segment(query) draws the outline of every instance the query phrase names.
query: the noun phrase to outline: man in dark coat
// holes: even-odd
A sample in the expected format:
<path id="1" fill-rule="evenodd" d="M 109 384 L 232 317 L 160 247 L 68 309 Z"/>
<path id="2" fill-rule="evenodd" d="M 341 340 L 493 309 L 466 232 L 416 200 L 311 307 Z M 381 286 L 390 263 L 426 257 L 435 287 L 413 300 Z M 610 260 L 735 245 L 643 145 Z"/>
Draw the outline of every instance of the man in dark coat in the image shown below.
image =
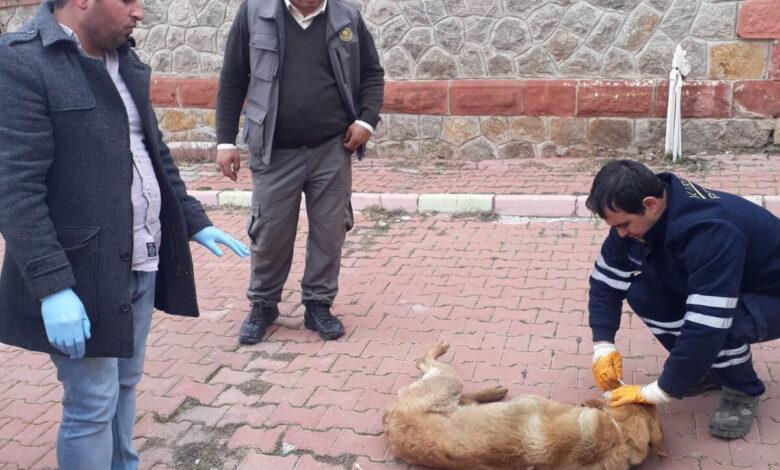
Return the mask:
<path id="1" fill-rule="evenodd" d="M 241 163 L 235 144 L 241 110 L 246 101 L 244 138 L 252 154 L 250 163 L 253 185 L 252 210 L 248 231 L 252 244 L 252 271 L 247 295 L 250 301 L 250 311 L 240 330 L 239 341 L 245 344 L 256 344 L 279 315 L 277 306 L 291 266 L 302 192 L 305 197 L 309 228 L 305 268 L 301 285 L 305 327 L 318 332 L 321 338 L 329 341 L 344 334 L 343 323 L 331 313 L 331 305 L 337 293 L 342 248 L 346 233 L 352 227 L 351 190 L 351 154 L 363 157 L 365 145 L 378 122 L 383 98 L 384 75 L 373 40 L 357 8 L 343 0 L 248 0 L 240 6 L 227 40 L 217 102 L 218 164 L 225 176 L 235 181 Z"/>
<path id="2" fill-rule="evenodd" d="M 146 339 L 154 307 L 173 314 L 198 316 L 192 261 L 187 242 L 192 239 L 221 256 L 215 243 L 224 244 L 241 257 L 249 254 L 241 243 L 212 226 L 201 205 L 187 193 L 162 137 L 149 98 L 150 69 L 131 51 L 133 26 L 144 17 L 140 0 L 57 0 L 43 4 L 21 31 L 0 36 L 0 229 L 7 245 L 0 278 L 0 342 L 50 354 L 64 388 L 62 421 L 57 441 L 57 458 L 60 469 L 137 469 L 139 460 L 132 444 L 135 415 L 135 387 L 142 374 Z"/>
<path id="3" fill-rule="evenodd" d="M 780 220 L 764 208 L 736 195 L 708 189 L 670 173 L 654 174 L 642 164 L 631 160 L 616 160 L 605 165 L 596 176 L 586 205 L 612 228 L 603 244 L 590 278 L 589 318 L 594 344 L 594 380 L 601 389 L 610 391 L 610 401 L 613 406 L 631 403 L 663 404 L 714 387 L 722 389 L 720 402 L 708 430 L 714 436 L 729 439 L 742 438 L 750 431 L 764 385 L 754 369 L 750 345 L 780 338 Z M 624 299 L 669 353 L 658 379 L 650 384 L 623 384 L 622 360 L 615 344 Z"/>

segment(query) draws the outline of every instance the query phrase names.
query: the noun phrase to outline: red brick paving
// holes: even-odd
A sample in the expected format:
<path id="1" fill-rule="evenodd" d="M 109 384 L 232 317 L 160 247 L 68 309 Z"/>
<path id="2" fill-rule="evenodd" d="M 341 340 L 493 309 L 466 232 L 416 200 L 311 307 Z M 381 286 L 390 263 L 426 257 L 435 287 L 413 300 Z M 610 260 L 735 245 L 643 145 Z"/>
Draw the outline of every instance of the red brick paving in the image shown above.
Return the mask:
<path id="1" fill-rule="evenodd" d="M 481 193 L 507 195 L 514 194 L 554 194 L 575 195 L 588 193 L 595 173 L 605 161 L 600 159 L 528 159 L 473 161 L 443 161 L 437 162 L 387 158 L 368 157 L 359 162 L 353 161 L 353 192 L 365 193 Z M 780 155 L 753 154 L 749 155 L 725 155 L 700 157 L 697 164 L 685 164 L 674 167 L 647 162 L 649 166 L 657 170 L 672 171 L 688 177 L 706 187 L 747 195 L 780 195 Z M 242 166 L 237 184 L 217 173 L 213 164 L 196 165 L 180 165 L 189 179 L 187 187 L 194 190 L 251 190 L 251 178 L 246 163 Z"/>
<path id="2" fill-rule="evenodd" d="M 306 223 L 302 221 L 291 276 L 283 297 L 281 320 L 264 342 L 252 347 L 239 346 L 236 335 L 245 310 L 249 262 L 228 255 L 218 259 L 200 247 L 193 247 L 202 318 L 184 319 L 157 314 L 150 337 L 146 374 L 139 387 L 139 418 L 136 433 L 143 469 L 192 468 L 193 451 L 220 469 L 415 469 L 392 459 L 381 431 L 381 413 L 399 389 L 417 378 L 414 361 L 437 337 L 446 339 L 454 345 L 444 358 L 462 372 L 470 389 L 482 382 L 505 384 L 512 394 L 535 393 L 574 403 L 598 396 L 589 371 L 591 346 L 586 315 L 586 279 L 605 229 L 590 222 L 532 222 L 514 225 L 444 216 L 394 219 L 385 228 L 358 214 L 356 229 L 349 234 L 343 260 L 340 293 L 334 310 L 342 315 L 348 333 L 340 341 L 325 343 L 302 326 L 299 293 Z M 717 398 L 715 394 L 671 404 L 662 410 L 670 456 L 664 463 L 651 458 L 641 469 L 779 468 L 780 456 L 775 447 L 780 440 L 780 340 L 754 348 L 760 376 L 769 382 L 756 425 L 748 438 L 729 443 L 708 437 L 706 425 Z M 56 462 L 53 448 L 59 413 L 59 386 L 47 357 L 0 345 L 0 468 L 51 468 Z M 627 315 L 617 344 L 624 353 L 626 374 L 636 380 L 651 380 L 658 372 L 665 355 L 645 327 Z M 245 213 L 220 210 L 209 212 L 215 224 L 244 239 Z"/>

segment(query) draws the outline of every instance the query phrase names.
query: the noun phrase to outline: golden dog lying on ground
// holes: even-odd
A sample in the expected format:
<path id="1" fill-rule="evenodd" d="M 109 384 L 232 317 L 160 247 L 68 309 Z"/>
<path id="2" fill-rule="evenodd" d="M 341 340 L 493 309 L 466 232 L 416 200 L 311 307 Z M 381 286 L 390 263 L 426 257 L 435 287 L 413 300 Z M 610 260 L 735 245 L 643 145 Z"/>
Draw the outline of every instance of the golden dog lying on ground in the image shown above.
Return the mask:
<path id="1" fill-rule="evenodd" d="M 519 396 L 510 401 L 499 402 L 508 393 L 504 387 L 494 386 L 472 393 L 462 393 L 463 381 L 451 367 L 436 361 L 450 346 L 440 340 L 430 348 L 425 357 L 417 361 L 417 366 L 424 374 L 422 378 L 400 390 L 398 400 L 389 407 L 384 416 L 384 429 L 394 455 L 410 463 L 455 470 L 540 469 L 615 470 L 626 469 L 643 461 L 651 449 L 660 457 L 666 456 L 659 419 L 654 407 L 634 404 L 611 408 L 597 400 L 590 400 L 584 407 L 554 402 L 543 397 L 530 395 Z"/>

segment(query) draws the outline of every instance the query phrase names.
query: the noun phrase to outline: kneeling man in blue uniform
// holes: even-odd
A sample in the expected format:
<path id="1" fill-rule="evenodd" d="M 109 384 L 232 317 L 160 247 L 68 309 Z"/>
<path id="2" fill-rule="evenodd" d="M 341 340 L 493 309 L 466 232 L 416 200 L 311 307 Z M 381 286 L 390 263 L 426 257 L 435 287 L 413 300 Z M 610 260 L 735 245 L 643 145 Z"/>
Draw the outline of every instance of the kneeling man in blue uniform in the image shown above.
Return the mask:
<path id="1" fill-rule="evenodd" d="M 641 164 L 630 160 L 608 162 L 596 175 L 586 206 L 612 227 L 598 257 L 590 279 L 589 318 L 594 344 L 593 377 L 600 388 L 609 391 L 611 405 L 617 406 L 629 403 L 661 404 L 695 394 L 709 388 L 721 388 L 721 399 L 709 425 L 710 435 L 727 439 L 744 437 L 751 429 L 759 399 L 766 389 L 753 368 L 750 345 L 780 337 L 780 220 L 765 209 L 736 195 L 709 190 L 670 173 L 655 174 Z M 614 345 L 624 299 L 670 354 L 657 381 L 643 385 L 624 385 L 620 354 Z"/>

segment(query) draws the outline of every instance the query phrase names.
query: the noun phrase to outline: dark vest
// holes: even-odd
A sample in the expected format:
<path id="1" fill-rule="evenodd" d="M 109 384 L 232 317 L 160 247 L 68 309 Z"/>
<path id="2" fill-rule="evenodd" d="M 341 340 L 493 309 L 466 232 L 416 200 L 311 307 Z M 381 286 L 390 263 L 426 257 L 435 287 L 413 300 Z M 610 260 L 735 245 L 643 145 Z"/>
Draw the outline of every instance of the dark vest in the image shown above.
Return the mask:
<path id="1" fill-rule="evenodd" d="M 279 107 L 274 138 L 274 147 L 283 148 L 316 147 L 338 135 L 344 134 L 353 120 L 344 106 L 328 53 L 326 34 L 326 14 L 317 15 L 307 29 L 303 29 L 286 8 L 284 8 L 286 44 L 280 78 Z"/>

